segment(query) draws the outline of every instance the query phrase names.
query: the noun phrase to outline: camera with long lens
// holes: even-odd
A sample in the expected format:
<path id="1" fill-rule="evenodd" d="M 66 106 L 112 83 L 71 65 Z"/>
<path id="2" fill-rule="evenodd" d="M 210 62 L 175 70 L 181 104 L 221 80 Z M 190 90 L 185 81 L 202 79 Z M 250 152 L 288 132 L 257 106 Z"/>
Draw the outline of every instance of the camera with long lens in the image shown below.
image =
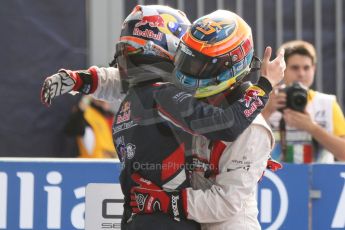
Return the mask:
<path id="1" fill-rule="evenodd" d="M 296 111 L 303 112 L 304 112 L 307 102 L 307 91 L 300 83 L 296 82 L 295 82 L 283 89 L 286 94 L 286 100 L 287 98 L 286 104 L 286 108 L 289 108 Z"/>

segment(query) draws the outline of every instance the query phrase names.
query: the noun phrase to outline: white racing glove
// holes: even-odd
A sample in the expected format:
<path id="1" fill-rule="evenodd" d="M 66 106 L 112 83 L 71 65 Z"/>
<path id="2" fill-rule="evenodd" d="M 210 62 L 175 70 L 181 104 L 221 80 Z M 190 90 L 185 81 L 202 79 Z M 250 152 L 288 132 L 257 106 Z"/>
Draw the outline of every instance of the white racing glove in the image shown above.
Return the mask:
<path id="1" fill-rule="evenodd" d="M 53 75 L 46 78 L 43 84 L 41 91 L 41 99 L 42 103 L 48 106 L 51 104 L 53 98 L 72 91 L 77 91 L 84 94 L 88 94 L 92 93 L 96 90 L 98 83 L 98 79 L 97 72 L 95 68 L 96 67 L 92 67 L 87 70 L 74 71 L 62 69 L 57 73 Z"/>

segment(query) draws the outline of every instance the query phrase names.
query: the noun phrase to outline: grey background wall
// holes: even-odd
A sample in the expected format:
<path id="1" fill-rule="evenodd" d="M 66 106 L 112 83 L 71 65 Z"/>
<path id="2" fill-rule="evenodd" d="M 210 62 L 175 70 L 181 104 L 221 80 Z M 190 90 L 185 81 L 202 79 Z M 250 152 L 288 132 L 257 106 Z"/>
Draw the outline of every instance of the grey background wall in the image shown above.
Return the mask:
<path id="1" fill-rule="evenodd" d="M 185 11 L 191 21 L 203 15 L 220 8 L 231 10 L 237 12 L 252 26 L 257 54 L 261 56 L 266 45 L 270 45 L 275 49 L 285 41 L 293 39 L 304 39 L 316 45 L 319 56 L 319 64 L 314 88 L 329 93 L 336 94 L 343 109 L 345 108 L 344 97 L 344 69 L 345 61 L 343 57 L 344 50 L 345 20 L 343 14 L 345 7 L 343 0 L 192 0 L 75 0 L 44 0 L 2 0 L 0 4 L 0 26 L 1 30 L 0 43 L 0 103 L 0 156 L 15 156 L 56 157 L 73 156 L 76 151 L 74 141 L 64 135 L 62 130 L 73 105 L 77 103 L 79 97 L 74 97 L 67 95 L 55 100 L 54 105 L 48 109 L 40 104 L 39 94 L 42 83 L 45 77 L 56 72 L 59 68 L 84 69 L 91 65 L 107 66 L 112 58 L 123 20 L 136 4 L 166 4 Z"/>
<path id="2" fill-rule="evenodd" d="M 1 31 L 0 40 L 0 150 L 0 156 L 69 156 L 73 148 L 73 143 L 66 139 L 62 132 L 64 123 L 71 110 L 72 106 L 79 98 L 67 97 L 57 99 L 52 107 L 47 109 L 40 102 L 40 90 L 44 78 L 62 67 L 75 69 L 84 68 L 86 64 L 86 21 L 85 0 L 61 0 L 57 1 L 49 0 L 45 1 L 35 0 L 5 0 L 0 2 L 0 27 Z"/>

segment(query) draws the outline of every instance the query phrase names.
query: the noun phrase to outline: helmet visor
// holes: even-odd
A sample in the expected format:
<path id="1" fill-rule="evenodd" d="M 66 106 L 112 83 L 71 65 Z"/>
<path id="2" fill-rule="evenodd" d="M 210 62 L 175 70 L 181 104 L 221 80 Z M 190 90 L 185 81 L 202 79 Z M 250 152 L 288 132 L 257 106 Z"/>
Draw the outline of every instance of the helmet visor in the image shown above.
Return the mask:
<path id="1" fill-rule="evenodd" d="M 192 76 L 198 79 L 205 79 L 214 78 L 223 72 L 231 68 L 232 68 L 231 56 L 228 53 L 220 56 L 214 57 L 207 56 L 203 54 L 188 47 L 181 41 L 177 50 L 174 63 L 176 68 L 180 71 L 187 75 Z"/>
<path id="2" fill-rule="evenodd" d="M 116 46 L 116 50 L 115 57 L 116 61 L 120 74 L 121 79 L 132 83 L 136 82 L 149 80 L 147 76 L 152 76 L 149 78 L 157 78 L 157 75 L 164 77 L 169 74 L 169 77 L 174 68 L 173 64 L 169 57 L 165 56 L 162 52 L 162 56 L 158 56 L 145 53 L 145 49 L 141 47 L 137 48 L 127 43 L 120 42 Z M 147 75 L 143 75 L 143 73 L 147 73 Z"/>

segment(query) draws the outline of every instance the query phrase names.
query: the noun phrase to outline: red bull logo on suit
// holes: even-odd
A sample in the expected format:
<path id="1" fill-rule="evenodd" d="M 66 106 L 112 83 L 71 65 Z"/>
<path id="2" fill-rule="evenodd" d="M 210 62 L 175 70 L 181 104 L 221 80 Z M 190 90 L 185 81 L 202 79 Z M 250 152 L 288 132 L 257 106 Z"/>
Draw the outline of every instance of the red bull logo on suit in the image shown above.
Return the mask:
<path id="1" fill-rule="evenodd" d="M 263 105 L 263 103 L 259 97 L 258 96 L 260 92 L 258 90 L 250 89 L 246 91 L 246 92 L 242 99 L 240 99 L 241 102 L 245 102 L 245 105 L 248 109 L 245 110 L 244 113 L 246 117 L 248 117 L 252 115 L 254 111 L 256 111 L 257 108 Z"/>

